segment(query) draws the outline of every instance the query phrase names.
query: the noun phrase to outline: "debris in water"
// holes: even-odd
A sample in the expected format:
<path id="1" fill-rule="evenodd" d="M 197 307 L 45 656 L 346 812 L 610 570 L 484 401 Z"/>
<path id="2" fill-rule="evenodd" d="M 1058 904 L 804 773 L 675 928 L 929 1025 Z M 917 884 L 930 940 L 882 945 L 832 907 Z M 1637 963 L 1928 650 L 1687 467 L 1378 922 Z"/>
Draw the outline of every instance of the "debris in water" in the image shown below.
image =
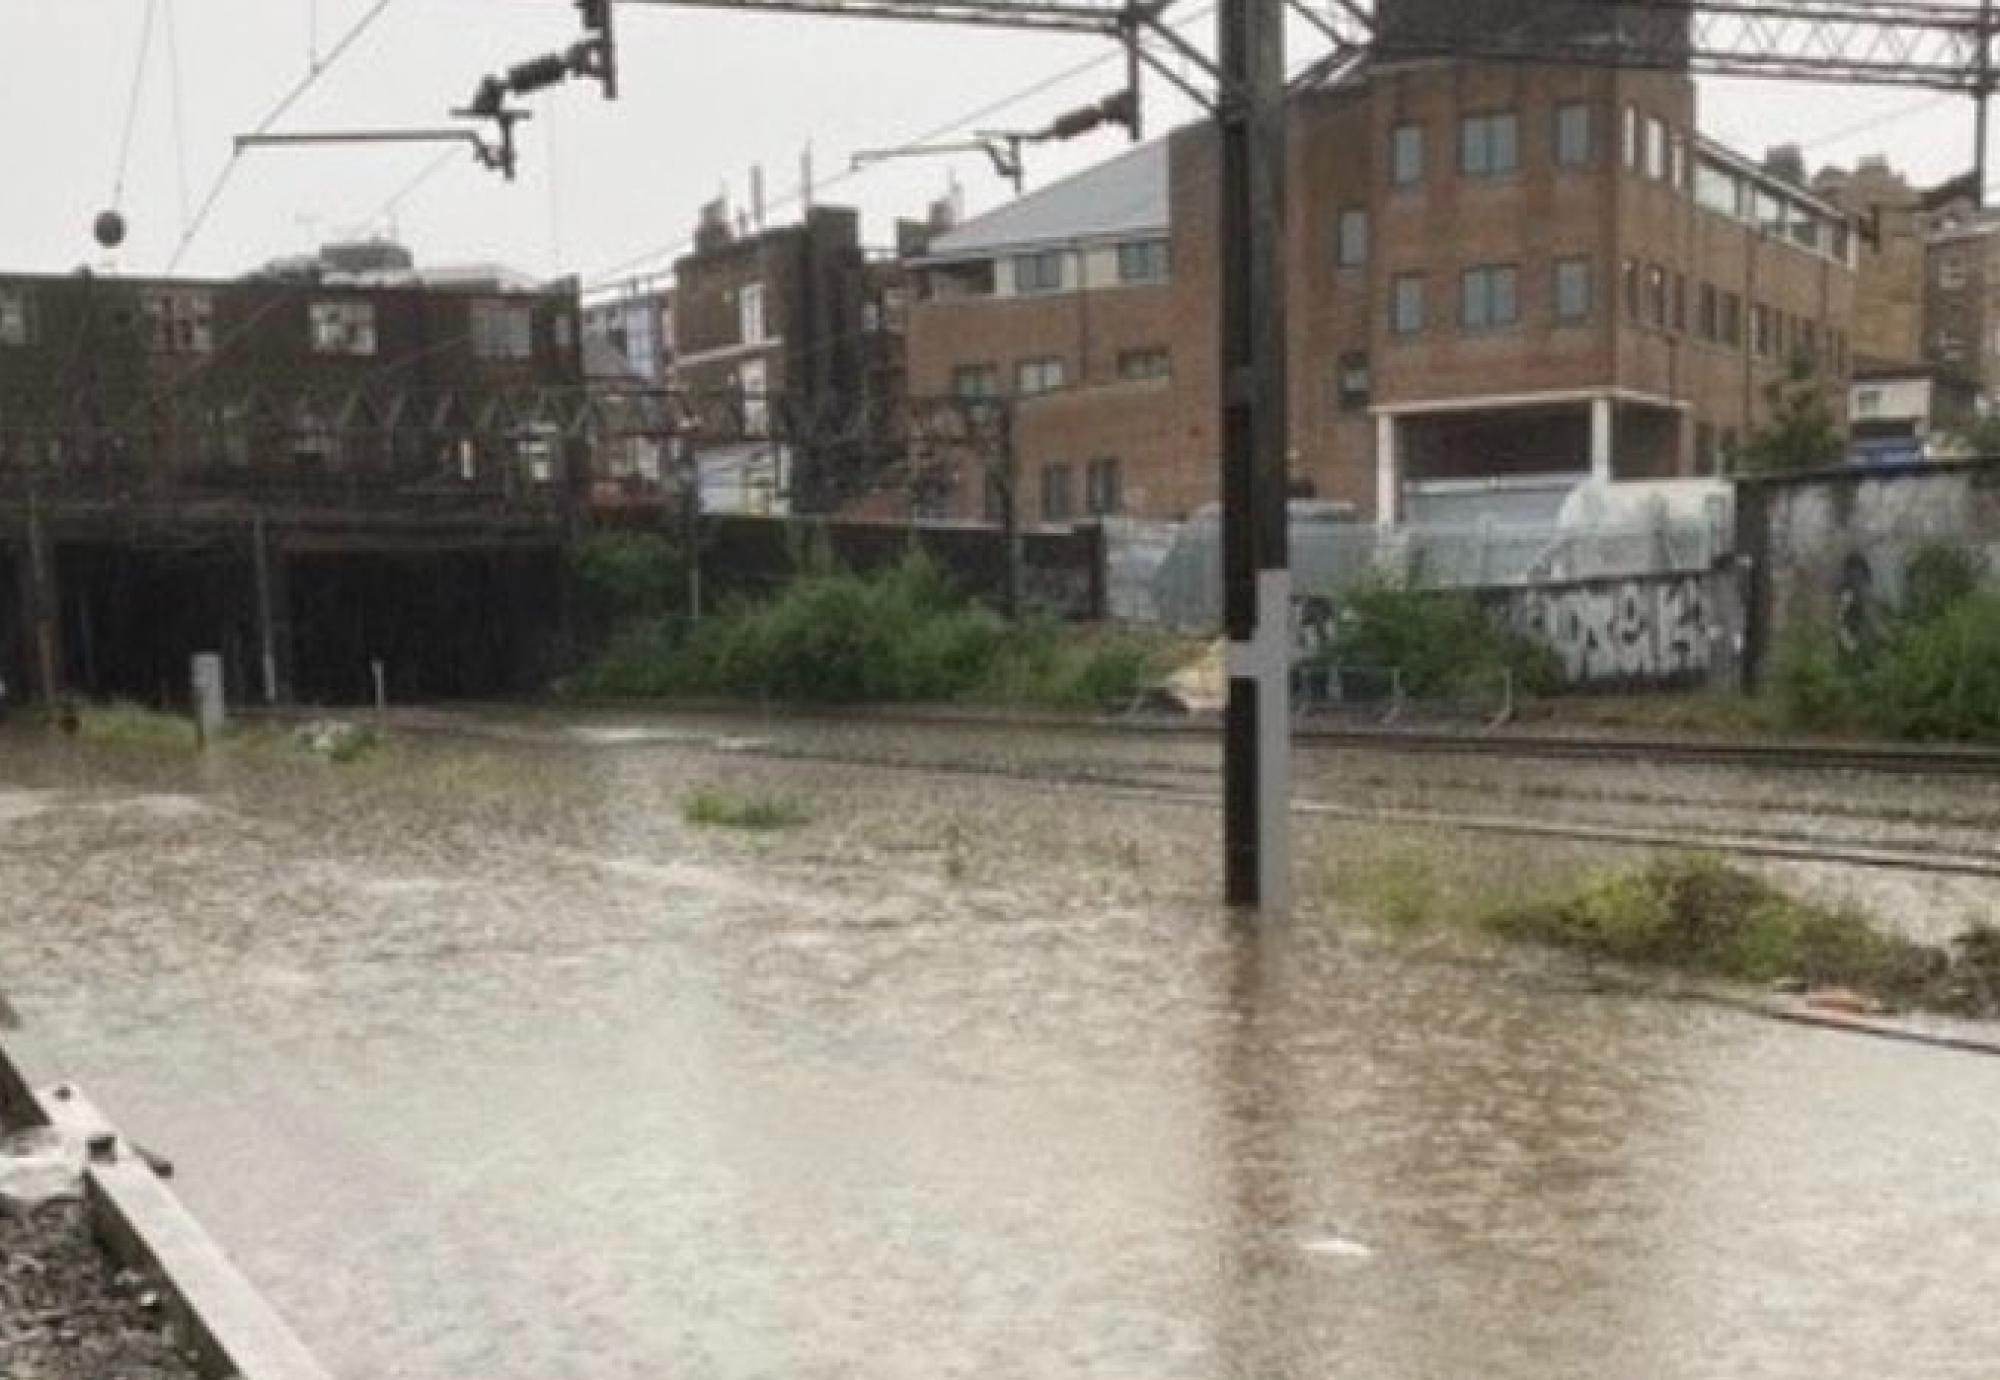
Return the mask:
<path id="1" fill-rule="evenodd" d="M 1332 1236 L 1303 1243 L 1301 1249 L 1308 1253 L 1348 1259 L 1370 1259 L 1375 1253 L 1372 1248 L 1361 1242 L 1340 1236 Z"/>

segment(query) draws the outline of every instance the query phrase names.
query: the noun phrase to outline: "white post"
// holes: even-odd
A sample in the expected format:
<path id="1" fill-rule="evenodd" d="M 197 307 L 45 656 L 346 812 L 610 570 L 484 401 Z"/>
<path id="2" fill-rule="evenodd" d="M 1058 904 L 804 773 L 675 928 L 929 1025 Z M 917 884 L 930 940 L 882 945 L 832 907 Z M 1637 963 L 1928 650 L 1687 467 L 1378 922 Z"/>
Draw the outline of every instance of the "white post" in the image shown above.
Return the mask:
<path id="1" fill-rule="evenodd" d="M 378 715 L 386 711 L 387 703 L 385 664 L 381 659 L 373 659 L 370 664 L 376 711 Z"/>
<path id="2" fill-rule="evenodd" d="M 1400 459 L 1396 451 L 1397 437 L 1396 417 L 1386 412 L 1376 414 L 1377 522 L 1381 529 L 1394 529 L 1400 520 Z"/>
<path id="3" fill-rule="evenodd" d="M 199 744 L 206 746 L 218 738 L 225 723 L 224 676 L 222 656 L 214 653 L 199 653 L 191 658 L 191 685 L 195 722 Z"/>
<path id="4" fill-rule="evenodd" d="M 1612 480 L 1613 449 L 1613 401 L 1609 395 L 1599 395 L 1591 399 L 1590 456 L 1592 479 L 1607 483 Z"/>

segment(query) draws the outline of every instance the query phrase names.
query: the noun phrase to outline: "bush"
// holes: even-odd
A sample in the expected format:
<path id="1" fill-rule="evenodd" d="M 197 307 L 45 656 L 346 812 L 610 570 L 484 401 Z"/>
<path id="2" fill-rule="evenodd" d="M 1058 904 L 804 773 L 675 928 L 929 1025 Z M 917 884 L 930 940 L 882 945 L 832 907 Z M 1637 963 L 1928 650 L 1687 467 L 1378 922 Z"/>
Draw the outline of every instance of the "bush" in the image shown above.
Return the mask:
<path id="1" fill-rule="evenodd" d="M 1813 624 L 1791 627 L 1780 640 L 1774 654 L 1770 685 L 1772 698 L 1780 720 L 1791 727 L 1820 731 L 1848 727 L 1854 718 L 1855 684 L 1853 673 L 1836 637 L 1828 629 Z"/>
<path id="2" fill-rule="evenodd" d="M 1438 591 L 1373 576 L 1354 585 L 1343 594 L 1328 659 L 1340 666 L 1400 671 L 1404 693 L 1418 697 L 1442 695 L 1490 685 L 1504 671 L 1511 671 L 1519 688 L 1530 693 L 1548 692 L 1561 684 L 1560 667 L 1551 651 L 1497 622 L 1472 596 L 1456 591 Z"/>
<path id="3" fill-rule="evenodd" d="M 1976 557 L 1954 548 L 1935 546 L 1917 552 L 1906 569 L 1902 604 L 1860 645 L 1848 649 L 1825 627 L 1795 627 L 1778 643 L 1770 689 L 1782 723 L 1812 730 L 1858 728 L 1891 737 L 1921 739 L 2000 739 L 2000 593 L 1979 588 L 1984 566 Z"/>
<path id="4" fill-rule="evenodd" d="M 684 595 L 684 562 L 679 546 L 656 532 L 597 532 L 584 537 L 567 550 L 578 597 L 589 615 L 613 622 L 660 615 L 679 607 Z"/>
<path id="5" fill-rule="evenodd" d="M 826 703 L 971 700 L 1092 709 L 1131 700 L 1165 664 L 1166 639 L 1073 630 L 1042 617 L 1011 623 L 962 597 L 931 561 L 915 553 L 891 570 L 869 576 L 824 569 L 800 576 L 767 603 L 734 605 L 688 629 L 668 619 L 631 626 L 566 686 L 574 694 L 628 698 L 697 694 Z"/>
<path id="6" fill-rule="evenodd" d="M 1947 952 L 1878 931 L 1857 914 L 1802 903 L 1759 878 L 1709 857 L 1664 859 L 1641 867 L 1598 872 L 1570 895 L 1491 912 L 1485 925 L 1504 935 L 1626 963 L 1670 968 L 1752 982 L 1794 978 L 1810 983 L 1851 986 L 1890 997 L 1950 1006 L 1952 958 Z"/>

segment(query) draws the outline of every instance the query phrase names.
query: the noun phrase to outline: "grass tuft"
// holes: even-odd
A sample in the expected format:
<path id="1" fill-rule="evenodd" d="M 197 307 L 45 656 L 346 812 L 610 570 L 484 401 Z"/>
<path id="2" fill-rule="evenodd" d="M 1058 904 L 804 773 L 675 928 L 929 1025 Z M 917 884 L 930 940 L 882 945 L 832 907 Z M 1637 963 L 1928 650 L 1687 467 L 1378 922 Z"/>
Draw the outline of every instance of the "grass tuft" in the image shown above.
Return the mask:
<path id="1" fill-rule="evenodd" d="M 690 825 L 764 831 L 800 826 L 810 822 L 810 813 L 799 803 L 788 798 L 761 793 L 741 794 L 713 787 L 704 787 L 691 793 L 681 801 L 681 815 Z"/>

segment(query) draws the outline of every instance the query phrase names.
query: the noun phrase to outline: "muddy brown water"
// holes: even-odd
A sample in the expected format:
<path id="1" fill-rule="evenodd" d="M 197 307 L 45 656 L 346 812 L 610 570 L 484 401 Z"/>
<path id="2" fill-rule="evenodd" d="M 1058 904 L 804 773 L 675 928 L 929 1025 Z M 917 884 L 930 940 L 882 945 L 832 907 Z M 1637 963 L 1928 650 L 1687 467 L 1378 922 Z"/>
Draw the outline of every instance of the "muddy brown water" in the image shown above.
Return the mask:
<path id="1" fill-rule="evenodd" d="M 403 740 L 385 757 L 337 769 L 270 748 L 205 763 L 91 750 L 0 730 L 0 988 L 123 1127 L 179 1162 L 179 1192 L 343 1380 L 578 1377 L 1184 1377 L 1188 1380 L 1989 1377 L 2000 1363 L 2000 1061 L 1787 1027 L 1688 1004 L 1594 996 L 1546 965 L 1373 941 L 1310 892 L 1291 926 L 1249 930 L 1212 906 L 1213 811 L 1058 786 L 716 752 L 714 738 L 796 734 L 884 751 L 913 730 L 537 718 L 512 741 Z M 705 782 L 783 790 L 810 806 L 811 825 L 768 837 L 690 829 L 674 804 Z M 1031 762 L 1143 759 L 1158 745 L 955 731 L 914 734 L 921 749 Z M 1506 766 L 1374 766 L 1398 795 L 1436 800 Z M 1734 783 L 1728 808 L 1813 810 L 1801 786 Z M 1349 836 L 1306 823 L 1301 851 L 1324 866 Z M 1977 787 L 1946 800 L 1913 792 L 1916 813 L 1977 813 Z M 1304 764 L 1302 783 L 1338 792 L 1365 772 Z M 1490 787 L 1549 804 L 1532 767 Z M 1851 802 L 1852 782 L 1810 788 Z"/>

